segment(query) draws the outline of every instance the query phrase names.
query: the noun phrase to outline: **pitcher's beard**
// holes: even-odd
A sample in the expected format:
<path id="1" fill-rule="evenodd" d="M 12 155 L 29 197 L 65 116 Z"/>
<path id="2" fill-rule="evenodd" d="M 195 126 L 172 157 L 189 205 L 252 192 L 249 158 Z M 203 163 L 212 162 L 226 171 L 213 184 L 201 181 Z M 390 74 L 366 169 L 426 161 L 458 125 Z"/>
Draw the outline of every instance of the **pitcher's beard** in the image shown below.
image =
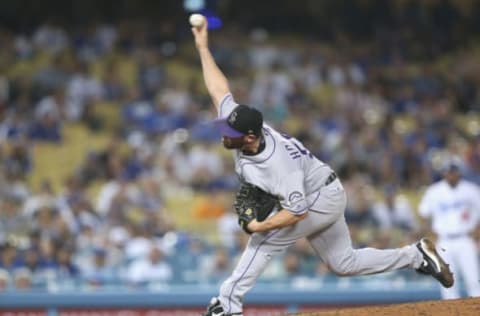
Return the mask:
<path id="1" fill-rule="evenodd" d="M 241 149 L 244 145 L 243 137 L 235 138 L 226 137 L 222 137 L 222 143 L 225 149 Z"/>

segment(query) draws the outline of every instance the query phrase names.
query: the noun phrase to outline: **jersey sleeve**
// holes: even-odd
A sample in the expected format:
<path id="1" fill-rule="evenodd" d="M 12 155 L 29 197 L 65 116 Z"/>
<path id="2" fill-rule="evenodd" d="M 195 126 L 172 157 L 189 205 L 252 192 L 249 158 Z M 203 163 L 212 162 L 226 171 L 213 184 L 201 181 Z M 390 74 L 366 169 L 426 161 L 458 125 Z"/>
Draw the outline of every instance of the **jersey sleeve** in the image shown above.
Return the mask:
<path id="1" fill-rule="evenodd" d="M 227 93 L 222 99 L 219 105 L 219 112 L 218 114 L 219 118 L 224 118 L 228 116 L 232 111 L 238 105 L 233 98 L 233 96 L 231 93 Z"/>
<path id="2" fill-rule="evenodd" d="M 432 193 L 430 189 L 427 189 L 427 190 L 421 199 L 420 203 L 419 204 L 419 208 L 418 208 L 420 216 L 427 218 L 431 216 L 433 212 L 432 205 Z"/>
<path id="3" fill-rule="evenodd" d="M 300 215 L 308 211 L 308 205 L 306 197 L 304 191 L 304 176 L 301 171 L 297 171 L 282 180 L 279 188 L 280 192 L 279 197 L 282 208 L 286 209 L 292 213 L 296 215 Z"/>

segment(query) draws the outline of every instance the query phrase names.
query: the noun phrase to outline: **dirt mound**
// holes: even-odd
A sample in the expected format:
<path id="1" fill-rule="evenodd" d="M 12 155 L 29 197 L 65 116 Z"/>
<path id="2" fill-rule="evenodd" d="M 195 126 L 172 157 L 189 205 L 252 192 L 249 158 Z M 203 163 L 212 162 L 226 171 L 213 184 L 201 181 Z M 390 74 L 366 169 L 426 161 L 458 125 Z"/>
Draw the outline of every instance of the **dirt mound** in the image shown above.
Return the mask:
<path id="1" fill-rule="evenodd" d="M 366 315 L 371 316 L 400 316 L 398 315 L 424 316 L 480 316 L 480 298 L 467 298 L 469 299 L 464 299 L 440 301 L 430 301 L 413 303 L 377 306 L 367 306 L 355 308 L 345 308 L 321 312 L 313 312 L 297 314 L 297 316 L 353 316 L 362 316 Z"/>

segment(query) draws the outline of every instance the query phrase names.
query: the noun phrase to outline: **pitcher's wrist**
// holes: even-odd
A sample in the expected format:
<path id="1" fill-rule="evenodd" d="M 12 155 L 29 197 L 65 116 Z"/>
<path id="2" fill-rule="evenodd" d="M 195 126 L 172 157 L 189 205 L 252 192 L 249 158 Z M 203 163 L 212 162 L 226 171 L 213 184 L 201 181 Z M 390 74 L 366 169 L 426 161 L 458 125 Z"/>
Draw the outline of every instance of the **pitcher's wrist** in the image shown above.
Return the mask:
<path id="1" fill-rule="evenodd" d="M 209 51 L 209 49 L 208 44 L 204 44 L 200 45 L 197 45 L 197 49 L 199 52 L 204 51 Z"/>

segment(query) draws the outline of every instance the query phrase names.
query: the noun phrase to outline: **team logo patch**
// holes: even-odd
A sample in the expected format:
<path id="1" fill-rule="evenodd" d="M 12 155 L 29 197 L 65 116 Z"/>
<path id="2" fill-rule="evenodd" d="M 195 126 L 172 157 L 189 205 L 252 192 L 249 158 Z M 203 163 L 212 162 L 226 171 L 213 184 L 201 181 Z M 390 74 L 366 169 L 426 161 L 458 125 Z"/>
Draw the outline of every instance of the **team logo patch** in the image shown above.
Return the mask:
<path id="1" fill-rule="evenodd" d="M 237 112 L 232 112 L 229 117 L 228 120 L 228 121 L 230 124 L 234 124 L 234 123 L 236 120 L 237 116 Z"/>
<path id="2" fill-rule="evenodd" d="M 298 191 L 294 191 L 289 194 L 288 201 L 291 203 L 293 203 L 302 199 L 303 198 L 303 194 L 300 192 Z"/>

